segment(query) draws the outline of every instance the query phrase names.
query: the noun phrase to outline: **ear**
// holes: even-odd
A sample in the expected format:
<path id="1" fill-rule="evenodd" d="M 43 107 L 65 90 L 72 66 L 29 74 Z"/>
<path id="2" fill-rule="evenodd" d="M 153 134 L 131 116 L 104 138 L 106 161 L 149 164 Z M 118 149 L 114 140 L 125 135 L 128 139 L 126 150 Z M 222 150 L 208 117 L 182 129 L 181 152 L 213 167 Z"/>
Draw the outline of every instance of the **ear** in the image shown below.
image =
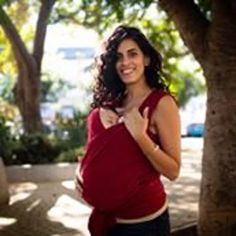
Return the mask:
<path id="1" fill-rule="evenodd" d="M 150 58 L 146 56 L 145 56 L 144 60 L 144 64 L 145 66 L 149 66 L 150 64 Z"/>

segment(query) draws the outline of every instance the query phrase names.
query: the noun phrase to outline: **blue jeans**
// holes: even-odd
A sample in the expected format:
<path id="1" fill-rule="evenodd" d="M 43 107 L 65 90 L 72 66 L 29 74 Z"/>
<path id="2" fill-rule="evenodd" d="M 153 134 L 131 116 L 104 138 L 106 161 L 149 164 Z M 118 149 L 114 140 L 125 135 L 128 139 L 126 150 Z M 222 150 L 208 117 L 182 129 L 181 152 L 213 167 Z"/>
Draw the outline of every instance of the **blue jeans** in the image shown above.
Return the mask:
<path id="1" fill-rule="evenodd" d="M 114 226 L 109 232 L 107 236 L 169 236 L 170 234 L 170 227 L 169 214 L 167 209 L 163 214 L 154 219 L 153 220 L 140 223 L 130 224 L 123 224 L 119 223 Z"/>

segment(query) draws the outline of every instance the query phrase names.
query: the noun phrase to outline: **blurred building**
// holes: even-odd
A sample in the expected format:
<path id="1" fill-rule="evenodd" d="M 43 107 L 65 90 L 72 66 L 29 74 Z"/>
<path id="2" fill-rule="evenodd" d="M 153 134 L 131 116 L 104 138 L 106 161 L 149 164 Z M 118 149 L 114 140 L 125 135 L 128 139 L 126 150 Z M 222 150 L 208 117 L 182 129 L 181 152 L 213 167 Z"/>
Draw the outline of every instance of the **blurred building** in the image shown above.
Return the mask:
<path id="1" fill-rule="evenodd" d="M 43 62 L 43 70 L 56 77 L 67 81 L 71 85 L 71 89 L 61 96 L 57 104 L 58 109 L 63 109 L 63 107 L 72 106 L 82 111 L 86 110 L 91 100 L 90 86 L 92 82 L 91 67 L 93 63 L 96 49 L 99 44 L 99 39 L 97 34 L 92 30 L 88 30 L 79 26 L 67 25 L 59 25 L 48 26 L 48 29 L 45 44 L 45 52 Z"/>

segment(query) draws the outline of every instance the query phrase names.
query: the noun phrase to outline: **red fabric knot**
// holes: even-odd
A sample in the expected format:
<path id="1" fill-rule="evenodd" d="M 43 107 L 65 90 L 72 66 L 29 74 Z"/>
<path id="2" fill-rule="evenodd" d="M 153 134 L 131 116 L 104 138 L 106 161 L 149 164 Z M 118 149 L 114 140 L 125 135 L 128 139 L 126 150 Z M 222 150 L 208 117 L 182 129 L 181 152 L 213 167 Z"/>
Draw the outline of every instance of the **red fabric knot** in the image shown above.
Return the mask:
<path id="1" fill-rule="evenodd" d="M 97 209 L 95 209 L 91 212 L 93 213 L 90 215 L 88 227 L 91 234 L 91 236 L 106 236 L 109 230 L 115 225 L 116 221 L 115 217 L 111 214 L 104 212 L 101 211 Z"/>

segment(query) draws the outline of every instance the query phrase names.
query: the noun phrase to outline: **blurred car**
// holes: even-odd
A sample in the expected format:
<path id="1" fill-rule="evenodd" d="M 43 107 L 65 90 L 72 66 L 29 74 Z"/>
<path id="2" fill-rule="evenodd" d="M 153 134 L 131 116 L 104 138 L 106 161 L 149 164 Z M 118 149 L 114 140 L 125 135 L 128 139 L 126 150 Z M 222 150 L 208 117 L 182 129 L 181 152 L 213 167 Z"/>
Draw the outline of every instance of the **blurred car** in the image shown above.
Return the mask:
<path id="1" fill-rule="evenodd" d="M 187 131 L 186 135 L 189 137 L 203 137 L 204 133 L 204 124 L 202 123 L 193 123 L 187 126 Z"/>

